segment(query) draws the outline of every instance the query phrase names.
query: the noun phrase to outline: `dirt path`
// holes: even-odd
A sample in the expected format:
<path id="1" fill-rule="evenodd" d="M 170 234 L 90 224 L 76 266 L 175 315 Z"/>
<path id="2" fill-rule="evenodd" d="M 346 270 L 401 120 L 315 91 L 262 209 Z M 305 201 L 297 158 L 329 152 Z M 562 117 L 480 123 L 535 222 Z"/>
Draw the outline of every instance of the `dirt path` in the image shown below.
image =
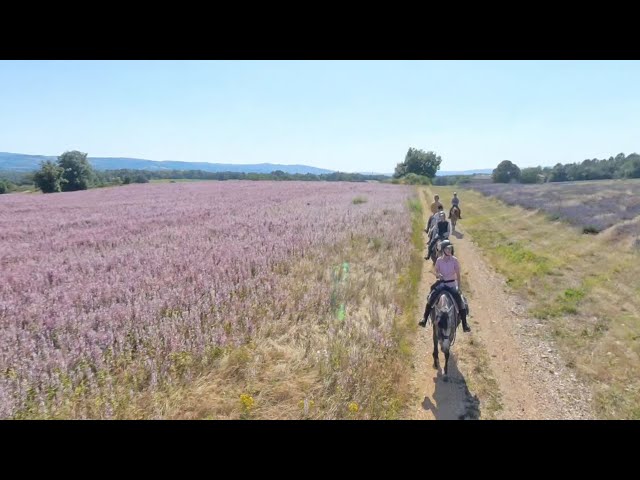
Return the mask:
<path id="1" fill-rule="evenodd" d="M 458 225 L 452 241 L 455 246 L 455 254 L 461 265 L 463 280 L 463 291 L 469 299 L 471 314 L 470 319 L 471 333 L 464 333 L 459 329 L 450 362 L 449 380 L 445 382 L 442 377 L 442 369 L 433 370 L 433 346 L 431 324 L 425 329 L 418 327 L 412 384 L 415 399 L 407 416 L 413 419 L 471 419 L 484 418 L 507 419 L 569 419 L 592 418 L 589 391 L 577 381 L 572 372 L 566 368 L 552 347 L 536 336 L 536 329 L 540 326 L 535 320 L 526 317 L 522 303 L 506 291 L 504 279 L 487 265 L 481 252 L 464 232 L 464 218 Z M 430 261 L 425 261 L 419 293 L 422 314 L 431 283 L 435 280 L 434 269 Z M 440 352 L 440 363 L 444 366 L 444 357 Z"/>

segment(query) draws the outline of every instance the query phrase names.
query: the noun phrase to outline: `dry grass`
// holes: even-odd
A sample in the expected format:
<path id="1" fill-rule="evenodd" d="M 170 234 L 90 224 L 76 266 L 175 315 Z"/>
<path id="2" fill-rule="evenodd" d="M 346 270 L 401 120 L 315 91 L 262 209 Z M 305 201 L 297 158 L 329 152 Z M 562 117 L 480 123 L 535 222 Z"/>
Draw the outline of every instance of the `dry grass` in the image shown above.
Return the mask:
<path id="1" fill-rule="evenodd" d="M 615 225 L 598 236 L 584 235 L 581 229 L 557 221 L 552 223 L 544 214 L 528 211 L 516 206 L 508 206 L 498 200 L 485 197 L 476 192 L 466 190 L 461 194 L 465 215 L 464 228 L 484 251 L 491 263 L 506 277 L 513 290 L 527 301 L 530 313 L 544 321 L 546 335 L 555 341 L 569 366 L 573 367 L 594 388 L 595 410 L 600 418 L 640 418 L 640 283 L 640 254 L 638 246 L 639 219 Z M 450 188 L 438 188 L 440 195 L 448 195 Z"/>
<path id="2" fill-rule="evenodd" d="M 503 409 L 502 397 L 499 385 L 492 371 L 489 355 L 485 346 L 479 338 L 471 338 L 466 346 L 465 352 L 465 356 L 460 359 L 460 366 L 469 365 L 465 378 L 469 391 L 473 393 L 479 400 L 482 405 L 482 409 L 480 413 L 480 419 L 485 419 L 492 420 L 497 418 L 497 414 Z"/>

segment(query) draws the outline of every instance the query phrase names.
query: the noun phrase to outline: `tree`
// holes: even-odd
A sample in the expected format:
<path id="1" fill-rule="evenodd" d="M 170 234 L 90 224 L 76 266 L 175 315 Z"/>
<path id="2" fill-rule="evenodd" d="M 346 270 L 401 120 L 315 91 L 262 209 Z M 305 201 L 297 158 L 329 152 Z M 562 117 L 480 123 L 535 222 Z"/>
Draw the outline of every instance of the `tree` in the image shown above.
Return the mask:
<path id="1" fill-rule="evenodd" d="M 627 157 L 625 162 L 623 165 L 622 170 L 624 178 L 640 178 L 640 155 L 632 154 Z"/>
<path id="2" fill-rule="evenodd" d="M 549 182 L 561 182 L 568 181 L 568 176 L 566 167 L 563 164 L 557 163 L 551 170 L 549 177 Z"/>
<path id="3" fill-rule="evenodd" d="M 35 185 L 44 193 L 53 193 L 62 191 L 62 186 L 66 181 L 63 177 L 64 170 L 56 164 L 50 161 L 40 163 L 42 168 L 33 175 Z"/>
<path id="4" fill-rule="evenodd" d="M 58 165 L 64 170 L 63 177 L 66 181 L 62 186 L 63 191 L 87 190 L 92 183 L 95 177 L 94 171 L 87 159 L 87 153 L 83 153 L 78 151 L 70 151 L 62 154 L 58 159 Z"/>
<path id="5" fill-rule="evenodd" d="M 404 162 L 397 164 L 394 175 L 395 178 L 399 178 L 411 173 L 429 178 L 433 178 L 440 167 L 442 160 L 440 156 L 437 156 L 433 151 L 426 152 L 410 147 L 405 157 Z"/>
<path id="6" fill-rule="evenodd" d="M 525 168 L 521 170 L 520 181 L 525 184 L 531 184 L 542 183 L 544 180 L 544 176 L 542 172 L 542 167 L 534 167 L 532 168 Z"/>
<path id="7" fill-rule="evenodd" d="M 518 166 L 508 160 L 504 160 L 493 170 L 492 174 L 493 182 L 496 183 L 509 183 L 514 181 L 516 182 L 520 180 L 521 172 Z"/>
<path id="8" fill-rule="evenodd" d="M 134 183 L 149 183 L 149 179 L 143 174 L 139 174 L 133 179 Z"/>

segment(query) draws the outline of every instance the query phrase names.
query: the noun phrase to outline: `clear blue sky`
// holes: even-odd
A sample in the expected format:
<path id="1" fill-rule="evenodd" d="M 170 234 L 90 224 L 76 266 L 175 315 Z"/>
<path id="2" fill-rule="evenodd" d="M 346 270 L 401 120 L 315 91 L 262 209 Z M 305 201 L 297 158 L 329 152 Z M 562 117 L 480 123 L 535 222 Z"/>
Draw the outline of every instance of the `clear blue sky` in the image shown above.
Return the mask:
<path id="1" fill-rule="evenodd" d="M 89 153 L 90 157 L 118 156 L 160 160 L 201 161 L 223 163 L 261 163 L 304 164 L 336 170 L 391 172 L 410 147 L 436 151 L 443 159 L 441 170 L 492 168 L 506 158 L 523 167 L 572 162 L 640 151 L 640 61 L 0 61 L 0 151 L 34 154 L 55 155 L 74 148 Z"/>

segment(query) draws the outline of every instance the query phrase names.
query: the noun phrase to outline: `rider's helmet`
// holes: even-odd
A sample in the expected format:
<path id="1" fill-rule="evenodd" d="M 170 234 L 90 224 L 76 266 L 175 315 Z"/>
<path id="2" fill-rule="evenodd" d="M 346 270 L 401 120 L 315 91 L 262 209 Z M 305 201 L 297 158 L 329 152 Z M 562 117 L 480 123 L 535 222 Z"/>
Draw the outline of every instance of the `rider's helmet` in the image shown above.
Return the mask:
<path id="1" fill-rule="evenodd" d="M 443 253 L 447 247 L 451 247 L 453 251 L 453 244 L 448 239 L 441 241 L 440 248 Z"/>
<path id="2" fill-rule="evenodd" d="M 457 192 L 453 192 L 453 195 L 456 196 L 457 194 Z"/>
<path id="3" fill-rule="evenodd" d="M 438 214 L 438 217 L 439 221 L 445 221 L 446 219 L 446 215 L 444 211 L 440 211 Z"/>

